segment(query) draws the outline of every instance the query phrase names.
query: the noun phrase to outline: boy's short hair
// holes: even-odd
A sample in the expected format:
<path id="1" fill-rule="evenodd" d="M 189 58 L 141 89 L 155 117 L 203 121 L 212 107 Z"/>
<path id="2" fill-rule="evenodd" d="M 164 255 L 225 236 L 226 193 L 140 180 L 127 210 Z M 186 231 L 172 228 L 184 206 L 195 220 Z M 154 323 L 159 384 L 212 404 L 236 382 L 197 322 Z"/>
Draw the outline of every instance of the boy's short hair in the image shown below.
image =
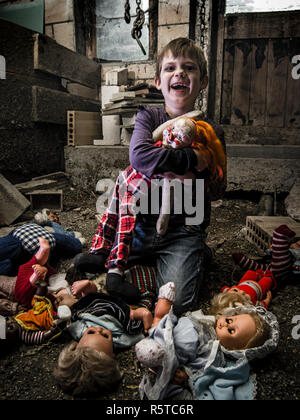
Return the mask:
<path id="1" fill-rule="evenodd" d="M 78 348 L 76 342 L 73 342 L 65 347 L 59 355 L 58 364 L 54 371 L 54 376 L 57 382 L 63 390 L 74 395 L 93 393 L 101 391 L 108 392 L 114 390 L 122 377 L 118 362 L 105 354 L 89 347 Z"/>
<path id="2" fill-rule="evenodd" d="M 163 49 L 159 55 L 157 60 L 156 69 L 156 75 L 159 79 L 162 67 L 162 62 L 165 55 L 170 51 L 176 59 L 179 56 L 187 56 L 191 58 L 195 59 L 199 66 L 201 78 L 202 81 L 207 74 L 207 61 L 204 54 L 203 50 L 192 40 L 188 38 L 177 38 L 168 43 Z"/>

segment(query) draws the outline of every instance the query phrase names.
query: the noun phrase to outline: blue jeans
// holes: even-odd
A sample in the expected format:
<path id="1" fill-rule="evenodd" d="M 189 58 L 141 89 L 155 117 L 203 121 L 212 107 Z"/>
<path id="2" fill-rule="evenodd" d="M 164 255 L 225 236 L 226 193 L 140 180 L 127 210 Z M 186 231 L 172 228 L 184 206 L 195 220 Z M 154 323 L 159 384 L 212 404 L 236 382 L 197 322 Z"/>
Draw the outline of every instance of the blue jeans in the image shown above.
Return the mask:
<path id="1" fill-rule="evenodd" d="M 69 234 L 53 233 L 54 236 L 56 240 L 56 245 L 53 251 L 56 255 L 66 258 L 72 258 L 77 254 L 82 252 L 82 245 L 80 241 L 80 240 Z"/>
<path id="2" fill-rule="evenodd" d="M 175 283 L 176 289 L 176 299 L 173 305 L 174 312 L 177 316 L 188 310 L 194 310 L 197 303 L 200 286 L 203 280 L 204 274 L 203 264 L 207 247 L 205 243 L 206 235 L 204 231 L 198 226 L 193 226 L 169 227 L 165 236 L 161 237 L 157 235 L 155 226 L 148 226 L 138 222 L 135 228 L 130 256 L 128 262 L 129 267 L 138 264 L 154 263 L 156 259 L 157 273 L 157 290 L 163 285 L 171 281 Z"/>
<path id="3" fill-rule="evenodd" d="M 6 236 L 0 238 L 0 275 L 15 276 L 17 273 L 19 265 L 25 263 L 30 257 L 29 253 L 24 250 L 20 241 L 12 236 L 11 233 Z"/>
<path id="4" fill-rule="evenodd" d="M 11 233 L 4 237 L 0 238 L 0 275 L 14 276 L 17 275 L 19 266 L 27 262 L 34 255 L 29 253 L 23 248 L 22 243 L 19 239 L 13 237 Z M 50 253 L 49 259 L 50 263 L 53 258 L 56 259 L 59 257 L 72 258 L 77 254 L 82 252 L 82 246 L 80 240 L 70 235 L 55 233 L 53 234 L 56 240 L 56 246 Z M 34 253 L 38 251 L 37 247 Z"/>

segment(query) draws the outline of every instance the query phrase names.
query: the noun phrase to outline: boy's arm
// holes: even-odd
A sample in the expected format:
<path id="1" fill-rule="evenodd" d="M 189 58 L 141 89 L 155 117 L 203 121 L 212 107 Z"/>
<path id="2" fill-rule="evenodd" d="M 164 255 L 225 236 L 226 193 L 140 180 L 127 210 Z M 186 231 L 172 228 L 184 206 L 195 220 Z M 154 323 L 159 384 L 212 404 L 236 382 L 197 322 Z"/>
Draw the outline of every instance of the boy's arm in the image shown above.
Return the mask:
<path id="1" fill-rule="evenodd" d="M 133 133 L 130 144 L 130 163 L 135 169 L 149 177 L 153 175 L 168 172 L 174 172 L 179 175 L 185 175 L 189 170 L 194 170 L 197 165 L 197 157 L 192 148 L 174 149 L 169 149 L 159 148 L 155 146 L 152 137 L 152 132 L 161 124 L 167 120 L 167 116 L 164 121 L 163 121 L 159 115 L 159 110 L 144 109 L 137 114 L 134 132 Z"/>

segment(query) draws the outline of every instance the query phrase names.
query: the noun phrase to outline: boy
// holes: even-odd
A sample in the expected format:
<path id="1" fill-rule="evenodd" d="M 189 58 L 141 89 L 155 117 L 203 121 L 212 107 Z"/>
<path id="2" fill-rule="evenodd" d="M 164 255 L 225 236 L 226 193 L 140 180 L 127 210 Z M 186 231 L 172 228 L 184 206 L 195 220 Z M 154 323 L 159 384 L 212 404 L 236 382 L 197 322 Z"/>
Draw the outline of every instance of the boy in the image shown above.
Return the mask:
<path id="1" fill-rule="evenodd" d="M 226 189 L 226 172 L 219 183 L 212 185 L 209 181 L 208 165 L 200 151 L 192 148 L 166 149 L 155 147 L 152 138 L 152 132 L 163 123 L 194 110 L 195 101 L 201 91 L 207 87 L 208 82 L 206 61 L 202 51 L 190 39 L 178 38 L 167 45 L 159 56 L 155 81 L 156 87 L 162 91 L 165 101 L 165 108 L 143 108 L 137 115 L 135 127 L 130 145 L 130 160 L 131 166 L 118 177 L 119 186 L 123 183 L 129 185 L 132 179 L 138 188 L 141 180 L 148 182 L 162 174 L 170 179 L 179 178 L 182 182 L 185 177 L 205 179 L 204 216 L 203 224 L 196 226 L 185 226 L 186 213 L 171 215 L 169 227 L 165 236 L 159 237 L 156 232 L 156 225 L 158 214 L 140 214 L 136 217 L 129 214 L 118 224 L 117 240 L 114 239 L 115 230 L 113 229 L 115 214 L 107 213 L 107 220 L 98 229 L 88 256 L 79 256 L 75 262 L 80 269 L 91 270 L 103 269 L 107 258 L 106 267 L 110 268 L 107 279 L 107 288 L 110 294 L 124 294 L 129 290 L 122 280 L 122 267 L 115 257 L 125 252 L 126 259 L 129 247 L 128 238 L 120 249 L 123 237 L 134 225 L 134 230 L 128 262 L 128 267 L 155 257 L 157 266 L 157 288 L 171 280 L 175 283 L 177 295 L 173 310 L 178 315 L 195 307 L 199 288 L 203 275 L 203 264 L 207 248 L 205 242 L 205 230 L 209 224 L 211 200 L 220 198 Z M 223 129 L 212 122 L 208 122 L 212 125 L 225 150 Z M 117 203 L 121 206 L 127 203 L 127 199 Z M 193 198 L 196 194 L 194 181 Z M 118 188 L 115 193 L 118 201 Z M 118 255 L 114 255 L 116 249 Z"/>

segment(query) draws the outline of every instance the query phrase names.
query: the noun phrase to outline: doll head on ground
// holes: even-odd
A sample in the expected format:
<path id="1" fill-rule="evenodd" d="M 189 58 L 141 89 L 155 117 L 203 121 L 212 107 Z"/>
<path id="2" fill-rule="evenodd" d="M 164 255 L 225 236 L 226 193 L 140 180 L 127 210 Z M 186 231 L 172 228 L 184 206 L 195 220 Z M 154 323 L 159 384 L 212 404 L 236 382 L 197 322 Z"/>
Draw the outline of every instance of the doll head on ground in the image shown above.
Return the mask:
<path id="1" fill-rule="evenodd" d="M 94 393 L 99 391 L 108 392 L 114 389 L 120 381 L 122 377 L 118 363 L 113 352 L 113 345 L 111 332 L 102 328 L 91 327 L 87 329 L 79 342 L 73 342 L 63 349 L 59 356 L 58 364 L 54 371 L 54 375 L 57 382 L 63 390 L 74 395 L 87 394 Z"/>
<path id="2" fill-rule="evenodd" d="M 220 342 L 220 345 L 223 352 L 233 359 L 241 359 L 246 357 L 249 360 L 266 357 L 270 353 L 276 349 L 279 341 L 279 325 L 275 316 L 262 307 L 257 307 L 251 306 L 240 306 L 224 309 L 222 314 L 216 317 L 215 329 L 217 338 Z M 162 366 L 164 359 L 167 355 L 163 346 L 153 339 L 147 338 L 138 343 L 135 347 L 138 360 L 145 366 L 151 368 Z M 226 334 L 222 329 L 230 329 Z M 218 331 L 219 328 L 222 332 Z"/>

